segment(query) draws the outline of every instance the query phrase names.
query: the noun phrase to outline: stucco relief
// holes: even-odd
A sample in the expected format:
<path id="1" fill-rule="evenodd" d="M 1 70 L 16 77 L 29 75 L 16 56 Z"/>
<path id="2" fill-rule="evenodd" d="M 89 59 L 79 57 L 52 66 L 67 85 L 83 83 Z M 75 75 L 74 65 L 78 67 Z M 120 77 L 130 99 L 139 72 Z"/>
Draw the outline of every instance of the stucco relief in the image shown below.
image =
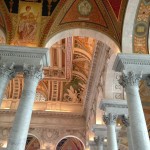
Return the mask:
<path id="1" fill-rule="evenodd" d="M 80 139 L 81 139 L 82 142 L 85 143 L 85 130 L 83 129 L 65 129 L 55 128 L 51 129 L 47 128 L 31 128 L 29 132 L 37 137 L 40 142 L 41 146 L 41 148 L 45 148 L 43 149 L 49 148 L 51 150 L 55 150 L 56 147 L 60 140 L 64 138 L 65 137 L 70 136 L 74 136 Z"/>

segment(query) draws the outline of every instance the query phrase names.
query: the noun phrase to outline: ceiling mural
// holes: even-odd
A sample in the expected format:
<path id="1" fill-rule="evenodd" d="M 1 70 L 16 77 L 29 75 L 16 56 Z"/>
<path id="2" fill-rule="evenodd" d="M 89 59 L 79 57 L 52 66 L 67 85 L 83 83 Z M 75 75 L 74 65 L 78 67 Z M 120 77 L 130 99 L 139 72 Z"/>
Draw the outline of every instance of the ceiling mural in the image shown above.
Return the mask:
<path id="1" fill-rule="evenodd" d="M 80 27 L 85 28 L 89 28 L 103 32 L 109 36 L 114 40 L 120 45 L 121 44 L 122 26 L 124 15 L 125 10 L 127 2 L 127 0 L 117 1 L 111 2 L 113 1 L 106 0 L 102 1 L 96 0 L 82 0 L 77 1 L 73 0 L 70 0 L 65 3 L 60 10 L 60 12 L 56 17 L 54 23 L 52 23 L 52 20 L 48 23 L 46 29 L 49 29 L 49 33 L 47 37 L 49 38 L 61 31 L 63 30 Z M 44 38 L 46 38 L 46 35 L 43 35 L 43 37 L 41 37 L 41 42 L 43 42 Z M 80 6 L 84 6 L 84 10 L 82 7 Z M 39 45 L 44 44 L 42 43 Z"/>
<path id="2" fill-rule="evenodd" d="M 148 43 L 149 27 L 149 23 L 150 9 L 150 5 L 149 1 L 145 0 L 141 0 L 140 4 L 139 5 L 139 9 L 138 9 L 135 21 L 135 26 L 134 30 L 133 43 L 134 43 L 133 46 L 134 46 L 133 48 L 135 53 L 145 53 L 145 54 L 149 53 L 148 47 Z"/>
<path id="3" fill-rule="evenodd" d="M 92 57 L 94 52 L 94 48 L 96 43 L 95 39 L 89 37 L 85 37 L 75 36 L 76 37 L 71 37 L 63 39 L 59 41 L 52 45 L 50 49 L 51 59 L 50 57 L 51 62 L 51 66 L 44 68 L 44 72 L 45 76 L 43 80 L 39 82 L 36 93 L 34 110 L 58 111 L 69 111 L 69 113 L 73 109 L 77 111 L 73 104 L 74 104 L 81 109 L 83 104 L 83 99 L 85 98 L 86 86 L 88 78 L 91 65 Z M 20 99 L 24 84 L 24 80 L 22 74 L 18 74 L 18 76 L 10 81 L 10 82 L 5 93 L 4 99 L 7 100 L 2 104 L 2 108 L 16 109 L 18 105 L 18 99 Z"/>
<path id="4" fill-rule="evenodd" d="M 43 0 L 0 0 L 0 12 L 3 16 L 6 29 L 6 44 L 36 47 L 43 47 L 50 38 L 59 32 L 67 29 L 76 28 L 87 28 L 103 32 L 113 39 L 118 45 L 121 45 L 122 20 L 124 16 L 124 12 L 126 8 L 127 0 L 101 0 Z M 35 100 L 36 105 L 34 109 L 37 110 L 62 110 L 63 108 L 67 111 L 76 110 L 69 104 L 75 104 L 78 108 L 82 107 L 92 59 L 96 43 L 95 39 L 88 37 L 81 37 L 77 36 L 75 37 L 70 37 L 58 41 L 49 48 L 51 59 L 51 66 L 44 68 L 44 72 L 45 78 L 39 83 Z M 5 93 L 5 99 L 9 100 L 1 107 L 6 108 L 17 109 L 17 102 L 20 98 L 24 82 L 22 75 L 19 75 L 10 82 Z M 11 101 L 12 98 L 15 101 Z"/>
<path id="5" fill-rule="evenodd" d="M 122 24 L 123 22 L 124 14 L 128 0 L 83 0 L 33 0 L 2 0 L 0 3 L 2 7 L 0 8 L 5 16 L 5 20 L 7 29 L 10 35 L 8 35 L 7 40 L 12 44 L 20 44 L 20 43 L 14 43 L 12 36 L 13 37 L 17 35 L 22 39 L 21 30 L 25 24 L 23 23 L 27 17 L 27 11 L 25 7 L 29 6 L 31 7 L 28 13 L 30 14 L 27 22 L 30 22 L 30 31 L 32 27 L 35 31 L 26 35 L 25 41 L 29 41 L 30 42 L 21 44 L 26 46 L 28 45 L 32 47 L 31 40 L 35 39 L 40 30 L 39 41 L 32 46 L 45 46 L 47 40 L 59 32 L 63 30 L 80 27 L 84 28 L 88 28 L 103 32 L 112 38 L 119 45 L 121 45 Z M 31 4 L 41 5 L 41 8 L 38 8 Z M 38 9 L 38 13 L 36 12 Z"/>

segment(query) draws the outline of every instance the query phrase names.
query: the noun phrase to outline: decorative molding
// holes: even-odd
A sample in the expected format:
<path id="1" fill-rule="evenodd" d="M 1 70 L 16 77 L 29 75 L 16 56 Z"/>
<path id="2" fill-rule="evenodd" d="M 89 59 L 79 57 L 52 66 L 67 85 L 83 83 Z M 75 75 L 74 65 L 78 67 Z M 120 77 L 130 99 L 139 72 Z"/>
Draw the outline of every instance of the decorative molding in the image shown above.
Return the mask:
<path id="1" fill-rule="evenodd" d="M 106 114 L 111 114 L 111 113 L 115 115 L 128 115 L 128 110 L 127 101 L 125 100 L 109 100 L 103 99 L 100 104 L 99 108 L 103 110 L 103 112 L 104 110 Z"/>
<path id="2" fill-rule="evenodd" d="M 42 116 L 45 117 L 43 116 L 48 116 L 51 117 L 49 116 L 59 117 L 74 118 L 83 118 L 83 115 L 81 114 L 73 113 L 69 113 L 57 112 L 43 111 L 33 111 L 32 116 L 40 116 L 38 117 Z M 4 109 L 0 109 L 0 113 L 3 114 L 14 114 L 15 116 L 16 110 L 10 110 Z"/>
<path id="3" fill-rule="evenodd" d="M 125 54 L 121 53 L 123 54 L 118 54 L 116 58 L 115 62 L 113 66 L 113 70 L 117 71 L 118 72 L 123 72 L 121 71 L 130 72 L 135 72 L 135 74 L 140 74 L 142 73 L 144 78 L 146 76 L 150 73 L 149 69 L 150 71 L 150 55 L 142 54 Z"/>
<path id="4" fill-rule="evenodd" d="M 92 127 L 92 131 L 94 132 L 96 136 L 103 138 L 107 137 L 107 127 L 104 125 L 94 124 Z"/>
<path id="5" fill-rule="evenodd" d="M 89 112 L 86 111 L 89 110 L 90 110 L 91 105 L 94 100 L 97 90 L 97 85 L 98 87 L 99 82 L 96 81 L 100 81 L 100 79 L 101 75 L 104 70 L 105 66 L 105 63 L 109 57 L 108 57 L 110 50 L 110 48 L 106 45 L 103 43 L 99 41 L 98 41 L 96 45 L 95 51 L 93 56 L 92 63 L 91 67 L 90 74 L 87 85 L 86 95 L 84 103 L 84 111 L 86 114 L 87 119 L 89 117 Z M 101 65 L 101 66 L 99 65 L 100 63 Z"/>
<path id="6" fill-rule="evenodd" d="M 29 65 L 33 65 L 40 66 L 40 65 L 45 66 L 49 66 L 50 64 L 50 58 L 48 49 L 44 48 L 36 48 L 26 47 L 12 46 L 0 45 L 0 63 L 5 63 L 9 64 L 11 63 L 15 63 L 15 67 L 23 65 L 25 63 Z"/>

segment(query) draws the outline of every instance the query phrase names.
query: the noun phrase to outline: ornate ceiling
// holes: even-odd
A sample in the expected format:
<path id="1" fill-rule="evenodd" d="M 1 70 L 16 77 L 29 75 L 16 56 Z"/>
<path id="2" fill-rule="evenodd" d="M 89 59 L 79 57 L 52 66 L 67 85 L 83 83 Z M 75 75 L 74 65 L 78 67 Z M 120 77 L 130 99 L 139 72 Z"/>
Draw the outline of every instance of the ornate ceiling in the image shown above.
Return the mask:
<path id="1" fill-rule="evenodd" d="M 38 22 L 39 38 L 37 42 L 29 46 L 44 46 L 47 40 L 59 32 L 68 29 L 81 27 L 84 28 L 89 28 L 98 31 L 104 32 L 115 41 L 120 47 L 121 45 L 122 25 L 124 16 L 125 8 L 126 8 L 127 0 L 70 0 L 43 0 L 45 1 L 37 0 L 4 0 L 0 1 L 0 11 L 2 14 L 3 19 L 4 17 L 5 26 L 3 27 L 6 32 L 7 36 L 7 42 L 11 44 L 22 45 L 27 45 L 27 43 L 14 43 L 14 36 L 16 39 L 16 35 L 18 24 L 19 26 L 18 20 L 20 23 L 20 16 L 23 11 L 26 11 L 25 8 L 23 9 L 22 5 L 27 6 L 31 6 L 31 10 L 38 18 L 36 21 Z M 40 5 L 39 7 L 35 8 L 35 4 Z M 38 12 L 34 11 L 38 9 Z M 32 6 L 33 4 L 34 2 L 34 6 Z"/>
<path id="2" fill-rule="evenodd" d="M 59 41 L 50 48 L 51 60 L 51 66 L 44 69 L 45 78 L 40 82 L 37 88 L 37 92 L 35 100 L 34 110 L 57 111 L 67 112 L 71 112 L 78 111 L 78 113 L 82 113 L 83 100 L 85 96 L 86 85 L 87 83 L 89 71 L 91 64 L 92 56 L 93 52 L 93 48 L 95 45 L 95 41 L 93 38 L 79 37 L 70 37 Z M 5 93 L 4 99 L 7 99 L 7 101 L 3 101 L 2 108 L 16 109 L 23 89 L 24 81 L 22 75 L 20 74 L 10 82 Z"/>

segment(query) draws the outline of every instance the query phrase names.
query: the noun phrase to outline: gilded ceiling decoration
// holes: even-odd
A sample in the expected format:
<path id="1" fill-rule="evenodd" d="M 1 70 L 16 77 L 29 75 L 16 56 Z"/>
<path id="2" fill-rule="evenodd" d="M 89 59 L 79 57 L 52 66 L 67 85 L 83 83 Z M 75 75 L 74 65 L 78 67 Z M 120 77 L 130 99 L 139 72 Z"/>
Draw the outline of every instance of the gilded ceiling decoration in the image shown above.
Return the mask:
<path id="1" fill-rule="evenodd" d="M 80 107 L 80 111 L 78 108 L 78 113 L 80 113 L 82 109 L 83 101 L 85 97 L 86 86 L 88 78 L 90 68 L 94 49 L 96 42 L 93 38 L 87 37 L 82 37 L 76 36 L 78 37 L 70 37 L 57 42 L 50 48 L 51 59 L 51 66 L 44 69 L 45 78 L 39 83 L 36 93 L 34 110 L 57 111 L 75 111 L 76 109 L 75 105 Z M 8 101 L 3 101 L 2 108 L 9 109 L 16 109 L 21 95 L 24 84 L 24 79 L 20 73 L 17 77 L 11 80 L 5 92 L 4 99 Z"/>
<path id="2" fill-rule="evenodd" d="M 127 1 L 127 0 L 79 0 L 9 0 L 0 0 L 0 19 L 4 20 L 0 25 L 5 34 L 6 31 L 6 41 L 1 41 L 1 43 L 5 43 L 13 45 L 29 46 L 32 47 L 44 46 L 47 40 L 59 32 L 67 29 L 76 28 L 87 28 L 99 31 L 101 31 L 109 36 L 121 46 L 121 38 L 122 24 Z M 83 101 L 86 90 L 86 86 L 90 70 L 94 47 L 95 47 L 96 41 L 89 37 L 69 37 L 57 42 L 50 48 L 51 62 L 51 66 L 44 68 L 44 72 L 45 78 L 38 84 L 35 102 L 42 105 L 36 105 L 34 109 L 37 110 L 62 110 L 62 104 L 66 111 L 71 111 L 66 104 L 75 104 L 81 108 L 83 104 Z M 16 109 L 17 107 L 17 102 L 20 98 L 23 86 L 23 77 L 20 75 L 10 82 L 5 93 L 4 98 L 10 100 L 1 107 Z M 57 101 L 58 106 L 54 105 Z"/>
<path id="3" fill-rule="evenodd" d="M 0 10 L 3 14 L 3 18 L 5 18 L 5 23 L 7 27 L 8 34 L 7 40 L 12 44 L 35 46 L 41 46 L 45 45 L 47 38 L 49 38 L 61 31 L 68 29 L 81 27 L 84 28 L 88 28 L 104 32 L 120 45 L 121 45 L 121 38 L 122 26 L 126 5 L 128 0 L 83 0 L 35 0 L 2 0 L 0 3 L 1 5 Z M 21 34 L 21 28 L 23 28 L 22 22 L 24 21 L 24 17 L 21 17 L 22 13 L 27 14 L 25 7 L 30 6 L 30 16 L 30 20 L 32 20 L 32 24 L 30 21 L 30 27 L 34 28 L 35 33 L 32 32 L 32 39 L 31 34 L 27 36 L 30 40 L 26 38 L 26 42 L 30 42 L 28 44 L 23 42 L 24 43 L 14 43 L 13 38 L 17 36 L 22 39 L 23 38 Z M 33 38 L 36 42 L 38 40 L 34 36 L 40 37 L 39 41 L 33 44 Z M 31 4 L 41 5 L 41 8 L 38 8 Z M 37 35 L 40 30 L 41 34 Z M 24 3 L 23 7 L 21 5 Z M 38 9 L 38 13 L 36 12 Z"/>
<path id="4" fill-rule="evenodd" d="M 64 30 L 68 29 L 81 27 L 84 28 L 88 28 L 104 32 L 114 40 L 120 45 L 121 44 L 122 24 L 123 19 L 126 6 L 127 2 L 127 0 L 121 0 L 117 1 L 115 0 L 114 2 L 110 0 L 98 1 L 100 0 L 80 0 L 78 1 L 72 0 L 68 1 L 66 1 L 60 9 L 60 11 L 57 15 L 54 22 L 52 21 L 54 20 L 49 21 L 47 25 L 46 24 L 46 29 L 49 29 L 49 33 L 48 36 L 44 35 L 41 38 L 41 42 L 46 41 L 43 39 L 47 37 L 49 38 L 61 31 Z M 79 8 L 80 4 L 82 6 L 84 3 L 86 6 L 84 11 L 85 15 L 81 14 L 81 10 Z M 47 33 L 45 30 L 43 34 Z M 42 42 L 40 45 L 42 44 L 43 46 Z"/>
<path id="5" fill-rule="evenodd" d="M 148 46 L 148 42 L 149 28 L 149 24 L 150 8 L 150 2 L 147 0 L 141 0 L 140 4 L 139 5 L 139 9 L 137 10 L 137 14 L 135 22 L 134 34 L 133 39 L 134 46 L 133 48 L 135 53 L 145 53 L 145 54 L 149 53 Z"/>

